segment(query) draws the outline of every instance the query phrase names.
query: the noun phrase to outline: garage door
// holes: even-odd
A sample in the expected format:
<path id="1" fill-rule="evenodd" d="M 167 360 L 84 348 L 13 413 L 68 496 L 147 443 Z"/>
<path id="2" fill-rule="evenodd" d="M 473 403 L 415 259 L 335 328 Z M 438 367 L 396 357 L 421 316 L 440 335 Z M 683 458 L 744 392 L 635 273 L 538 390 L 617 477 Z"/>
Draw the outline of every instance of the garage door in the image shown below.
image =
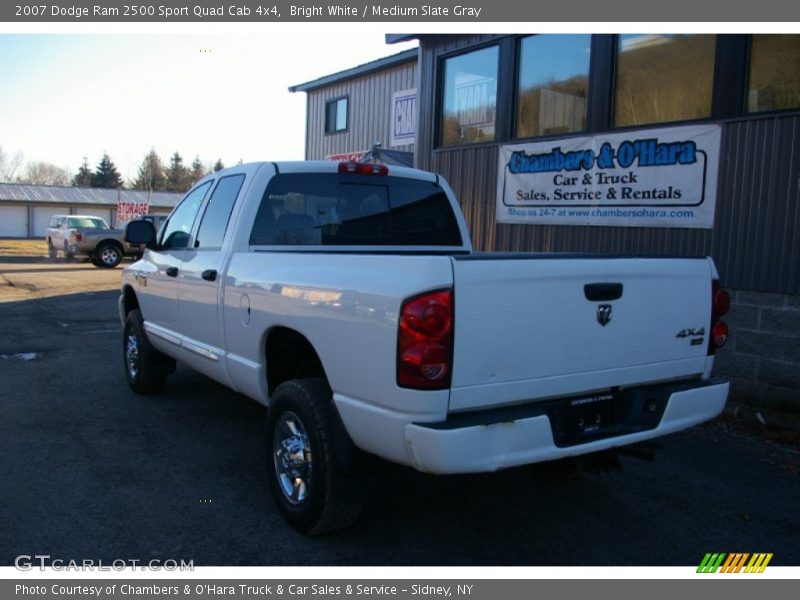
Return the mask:
<path id="1" fill-rule="evenodd" d="M 69 214 L 69 207 L 63 206 L 56 206 L 52 207 L 48 206 L 39 206 L 34 207 L 33 220 L 33 236 L 44 238 L 46 235 L 46 231 L 51 217 L 56 214 Z"/>
<path id="2" fill-rule="evenodd" d="M 110 227 L 112 226 L 111 219 L 111 209 L 97 208 L 80 208 L 76 211 L 81 215 L 95 216 L 102 218 Z"/>
<path id="3" fill-rule="evenodd" d="M 0 206 L 0 237 L 28 237 L 28 210 L 26 206 Z"/>

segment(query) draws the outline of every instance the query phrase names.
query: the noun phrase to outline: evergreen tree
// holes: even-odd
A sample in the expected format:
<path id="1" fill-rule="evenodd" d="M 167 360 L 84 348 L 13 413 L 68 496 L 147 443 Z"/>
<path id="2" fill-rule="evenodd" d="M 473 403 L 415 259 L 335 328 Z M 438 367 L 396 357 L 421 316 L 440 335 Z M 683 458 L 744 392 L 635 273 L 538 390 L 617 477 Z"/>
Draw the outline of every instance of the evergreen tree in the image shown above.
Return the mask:
<path id="1" fill-rule="evenodd" d="M 167 182 L 167 191 L 174 192 L 183 192 L 188 190 L 191 184 L 191 172 L 184 166 L 182 156 L 176 151 L 170 158 L 170 163 L 166 172 Z"/>
<path id="2" fill-rule="evenodd" d="M 123 184 L 122 179 L 114 164 L 107 153 L 104 153 L 101 161 L 95 171 L 92 186 L 102 188 L 110 188 L 112 189 L 121 188 Z"/>
<path id="3" fill-rule="evenodd" d="M 217 172 L 225 168 L 224 164 L 222 163 L 221 159 L 217 159 L 217 160 L 213 167 L 213 172 Z"/>
<path id="4" fill-rule="evenodd" d="M 88 161 L 87 157 L 83 157 L 83 162 L 79 169 L 77 174 L 73 177 L 72 184 L 73 186 L 84 187 L 92 187 L 94 179 L 94 175 L 89 167 Z"/>
<path id="5" fill-rule="evenodd" d="M 167 179 L 161 160 L 153 148 L 144 159 L 138 170 L 137 177 L 133 184 L 133 189 L 148 191 L 163 191 L 166 189 Z"/>
<path id="6" fill-rule="evenodd" d="M 197 155 L 191 165 L 191 177 L 192 183 L 196 182 L 207 174 L 205 167 Z"/>

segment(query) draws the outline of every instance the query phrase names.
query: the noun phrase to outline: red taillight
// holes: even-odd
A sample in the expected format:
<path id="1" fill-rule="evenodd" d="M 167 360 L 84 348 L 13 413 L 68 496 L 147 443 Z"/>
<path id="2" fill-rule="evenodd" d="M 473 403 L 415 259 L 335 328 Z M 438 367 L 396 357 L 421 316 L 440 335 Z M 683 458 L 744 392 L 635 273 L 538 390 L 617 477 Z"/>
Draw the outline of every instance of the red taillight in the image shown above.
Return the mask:
<path id="1" fill-rule="evenodd" d="M 716 349 L 720 348 L 726 344 L 729 331 L 727 324 L 718 319 L 728 313 L 730 306 L 730 297 L 728 292 L 721 288 L 718 280 L 712 280 L 712 292 L 711 323 L 708 350 L 708 355 L 713 355 Z"/>
<path id="2" fill-rule="evenodd" d="M 74 233 L 74 239 L 77 241 L 82 241 L 82 233 L 78 231 L 77 231 L 75 232 Z"/>
<path id="3" fill-rule="evenodd" d="M 443 290 L 424 294 L 405 301 L 401 307 L 398 334 L 397 371 L 397 382 L 400 387 L 419 389 L 446 389 L 450 385 L 452 365 L 453 329 L 453 296 L 451 290 Z"/>
<path id="4" fill-rule="evenodd" d="M 388 167 L 385 165 L 373 163 L 359 163 L 351 161 L 347 162 L 340 162 L 338 166 L 338 174 L 349 174 L 372 175 L 384 176 L 388 175 Z"/>
<path id="5" fill-rule="evenodd" d="M 712 343 L 715 348 L 720 348 L 725 345 L 729 332 L 727 324 L 722 321 L 717 321 L 713 326 L 711 332 Z"/>
<path id="6" fill-rule="evenodd" d="M 714 280 L 712 284 L 712 305 L 713 317 L 718 318 L 724 316 L 729 311 L 730 305 L 730 297 L 728 292 L 720 287 L 718 280 Z"/>

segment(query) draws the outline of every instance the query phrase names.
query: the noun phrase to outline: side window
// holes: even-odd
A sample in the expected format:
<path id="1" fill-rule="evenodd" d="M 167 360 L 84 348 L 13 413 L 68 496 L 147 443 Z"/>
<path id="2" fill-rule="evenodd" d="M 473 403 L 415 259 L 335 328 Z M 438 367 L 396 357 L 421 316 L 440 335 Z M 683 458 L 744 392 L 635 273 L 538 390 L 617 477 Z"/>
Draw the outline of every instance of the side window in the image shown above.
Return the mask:
<path id="1" fill-rule="evenodd" d="M 441 120 L 440 125 L 442 146 L 492 141 L 495 139 L 495 131 L 499 61 L 499 46 L 491 46 L 465 54 L 445 59 Z"/>
<path id="2" fill-rule="evenodd" d="M 207 192 L 212 182 L 210 181 L 190 191 L 180 203 L 167 222 L 161 237 L 161 245 L 163 250 L 174 249 L 183 249 L 188 248 L 192 226 L 198 211 Z"/>
<path id="3" fill-rule="evenodd" d="M 791 35 L 757 34 L 751 36 L 751 43 L 748 88 L 747 95 L 747 112 L 754 112 L 795 108 L 800 106 L 800 35 Z"/>
<path id="4" fill-rule="evenodd" d="M 220 248 L 222 244 L 233 206 L 245 179 L 244 174 L 222 177 L 217 184 L 209 200 L 202 219 L 194 246 L 198 248 Z"/>
<path id="5" fill-rule="evenodd" d="M 348 97 L 343 97 L 327 102 L 325 109 L 325 133 L 334 133 L 348 130 Z"/>
<path id="6" fill-rule="evenodd" d="M 659 35 L 647 34 L 624 34 L 619 36 L 615 72 L 614 127 L 623 127 L 704 118 L 711 116 L 715 58 L 716 36 L 704 34 Z"/>

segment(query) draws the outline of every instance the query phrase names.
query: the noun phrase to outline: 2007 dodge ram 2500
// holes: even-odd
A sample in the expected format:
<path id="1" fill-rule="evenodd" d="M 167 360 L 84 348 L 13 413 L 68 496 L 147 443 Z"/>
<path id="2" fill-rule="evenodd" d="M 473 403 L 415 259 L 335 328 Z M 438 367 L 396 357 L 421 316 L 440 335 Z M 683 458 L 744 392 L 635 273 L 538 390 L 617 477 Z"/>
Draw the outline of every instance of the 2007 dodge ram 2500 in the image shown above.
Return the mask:
<path id="1" fill-rule="evenodd" d="M 275 499 L 283 515 L 302 532 L 317 533 L 351 524 L 361 507 L 361 462 L 371 454 L 430 473 L 480 472 L 596 452 L 661 436 L 712 419 L 725 407 L 729 384 L 711 376 L 715 349 L 726 342 L 727 326 L 720 319 L 730 305 L 727 293 L 719 288 L 714 263 L 708 258 L 612 257 L 552 254 L 484 254 L 473 252 L 465 222 L 449 185 L 434 173 L 370 164 L 319 162 L 262 163 L 239 166 L 209 175 L 189 191 L 157 235 L 149 222 L 137 221 L 127 226 L 127 241 L 148 246 L 143 258 L 124 270 L 119 307 L 124 326 L 123 349 L 127 381 L 136 393 L 157 393 L 178 360 L 267 406 L 267 465 Z"/>

